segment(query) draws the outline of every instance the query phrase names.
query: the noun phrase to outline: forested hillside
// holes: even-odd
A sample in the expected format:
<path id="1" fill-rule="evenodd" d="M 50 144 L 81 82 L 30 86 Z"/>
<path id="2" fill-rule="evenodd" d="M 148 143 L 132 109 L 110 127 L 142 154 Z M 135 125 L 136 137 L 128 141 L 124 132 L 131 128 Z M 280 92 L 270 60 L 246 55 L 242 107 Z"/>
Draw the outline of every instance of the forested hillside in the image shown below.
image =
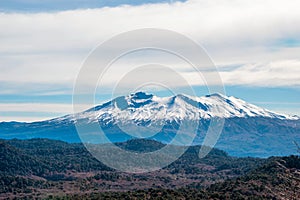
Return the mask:
<path id="1" fill-rule="evenodd" d="M 213 148 L 208 156 L 199 160 L 198 153 L 200 146 L 192 146 L 174 163 L 158 171 L 140 174 L 134 174 L 119 172 L 107 167 L 91 156 L 82 144 L 71 144 L 59 141 L 43 139 L 19 140 L 0 140 L 0 198 L 59 198 L 80 199 L 84 198 L 91 199 L 108 197 L 114 199 L 126 197 L 133 199 L 145 199 L 162 197 L 167 199 L 172 197 L 181 199 L 198 198 L 222 199 L 226 197 L 241 198 L 248 196 L 262 198 L 280 197 L 285 195 L 291 198 L 295 196 L 300 184 L 299 170 L 300 160 L 298 156 L 282 157 L 275 157 L 267 159 L 249 158 L 237 158 L 228 156 L 225 152 Z M 121 148 L 136 152 L 149 152 L 161 148 L 163 144 L 155 141 L 147 140 L 132 140 L 124 143 L 116 143 Z"/>

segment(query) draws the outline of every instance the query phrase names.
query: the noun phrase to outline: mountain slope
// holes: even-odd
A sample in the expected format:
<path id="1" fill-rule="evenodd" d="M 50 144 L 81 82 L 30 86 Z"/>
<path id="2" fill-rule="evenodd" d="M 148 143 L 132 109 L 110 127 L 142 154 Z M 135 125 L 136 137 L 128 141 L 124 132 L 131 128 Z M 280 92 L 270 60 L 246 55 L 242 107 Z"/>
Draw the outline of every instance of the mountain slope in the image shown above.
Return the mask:
<path id="1" fill-rule="evenodd" d="M 300 156 L 289 156 L 291 157 L 275 158 L 271 158 L 268 163 L 254 170 L 250 173 L 242 177 L 238 178 L 234 180 L 228 180 L 223 183 L 219 184 L 212 185 L 208 190 L 212 195 L 217 197 L 221 199 L 227 198 L 234 199 L 300 199 Z"/>
<path id="2" fill-rule="evenodd" d="M 162 199 L 174 199 L 178 200 L 201 199 L 205 200 L 208 199 L 212 200 L 227 199 L 239 200 L 240 199 L 252 199 L 267 200 L 271 199 L 278 200 L 295 200 L 300 198 L 300 158 L 296 156 L 289 156 L 291 157 L 275 158 L 269 159 L 265 165 L 256 169 L 245 175 L 234 179 L 230 179 L 223 182 L 214 184 L 207 188 L 201 188 L 193 189 L 193 187 L 189 187 L 177 189 L 165 189 L 163 188 L 157 189 L 139 190 L 123 192 L 106 192 L 81 195 L 68 195 L 61 197 L 56 197 L 59 199 L 110 199 L 151 199 L 155 200 Z"/>
<path id="3" fill-rule="evenodd" d="M 177 133 L 181 123 L 185 121 L 199 123 L 194 144 L 202 144 L 212 119 L 224 119 L 225 123 L 221 136 L 218 141 L 216 147 L 226 151 L 231 155 L 240 156 L 251 156 L 266 157 L 274 155 L 282 156 L 296 153 L 296 148 L 292 141 L 300 142 L 300 121 L 299 117 L 280 114 L 261 108 L 234 97 L 229 97 L 219 94 L 214 94 L 201 97 L 193 97 L 185 95 L 179 95 L 161 98 L 150 94 L 139 92 L 125 96 L 118 97 L 108 102 L 90 109 L 83 112 L 72 115 L 68 115 L 50 120 L 30 123 L 6 122 L 0 123 L 0 138 L 8 139 L 17 138 L 21 139 L 38 138 L 46 138 L 66 141 L 69 142 L 81 142 L 80 138 L 77 134 L 75 126 L 75 122 L 79 120 L 83 120 L 89 125 L 100 125 L 108 138 L 113 142 L 121 142 L 136 138 L 143 137 L 156 140 L 165 143 L 169 143 Z M 102 143 L 98 135 L 91 131 L 86 133 L 89 142 L 96 143 Z M 189 132 L 179 133 L 182 134 L 192 134 Z"/>
<path id="4" fill-rule="evenodd" d="M 67 120 L 86 118 L 97 121 L 104 122 L 107 124 L 112 123 L 133 121 L 136 123 L 147 122 L 164 121 L 162 122 L 171 121 L 190 120 L 209 119 L 214 117 L 225 118 L 234 118 L 238 117 L 242 118 L 255 117 L 262 117 L 282 119 L 292 120 L 296 120 L 300 117 L 280 114 L 261 108 L 234 97 L 229 97 L 219 94 L 214 94 L 201 97 L 194 97 L 180 94 L 175 96 L 162 98 L 141 92 L 137 92 L 126 96 L 121 96 L 99 106 L 90 109 L 84 112 L 73 115 L 69 115 L 64 117 L 55 119 L 56 120 L 62 120 L 69 119 Z"/>
<path id="5" fill-rule="evenodd" d="M 40 164 L 37 160 L 31 157 L 21 150 L 12 146 L 8 145 L 5 141 L 0 141 L 0 165 L 1 167 L 0 174 L 13 175 L 17 174 L 22 175 L 24 175 L 32 173 L 39 173 L 39 170 L 36 170 L 36 166 Z M 40 166 L 43 167 L 45 166 Z"/>
<path id="6" fill-rule="evenodd" d="M 78 194 L 108 191 L 123 191 L 140 189 L 159 188 L 177 188 L 186 186 L 191 184 L 205 186 L 218 182 L 223 181 L 227 178 L 238 177 L 249 172 L 250 169 L 262 165 L 266 159 L 250 158 L 236 158 L 228 156 L 225 152 L 214 148 L 204 159 L 200 159 L 197 154 L 199 150 L 200 146 L 192 146 L 175 162 L 164 168 L 154 172 L 139 174 L 125 173 L 108 168 L 98 161 L 85 149 L 83 145 L 45 139 L 32 139 L 30 140 L 5 140 L 0 143 L 1 160 L 0 175 L 0 199 L 23 199 L 43 199 L 51 194 L 58 195 L 67 194 Z M 141 139 L 139 140 L 132 140 L 117 144 L 119 147 L 129 151 L 140 152 L 150 152 L 160 148 L 165 145 L 155 141 Z M 106 156 L 111 157 L 108 153 Z"/>
<path id="7" fill-rule="evenodd" d="M 58 197 L 53 199 L 140 199 L 144 198 L 159 199 L 299 199 L 300 179 L 300 156 L 278 157 L 272 157 L 267 159 L 249 158 L 238 158 L 229 156 L 223 151 L 214 148 L 204 159 L 199 159 L 198 154 L 200 146 L 191 146 L 177 161 L 162 169 L 154 172 L 142 174 L 135 174 L 119 172 L 106 167 L 91 156 L 82 144 L 73 144 L 45 139 L 33 139 L 29 140 L 10 140 L 0 141 L 1 162 L 0 175 L 0 199 L 41 199 L 48 198 L 52 200 L 54 195 Z M 165 145 L 156 141 L 144 140 L 131 140 L 127 142 L 117 144 L 118 146 L 127 150 L 139 152 L 152 151 Z"/>

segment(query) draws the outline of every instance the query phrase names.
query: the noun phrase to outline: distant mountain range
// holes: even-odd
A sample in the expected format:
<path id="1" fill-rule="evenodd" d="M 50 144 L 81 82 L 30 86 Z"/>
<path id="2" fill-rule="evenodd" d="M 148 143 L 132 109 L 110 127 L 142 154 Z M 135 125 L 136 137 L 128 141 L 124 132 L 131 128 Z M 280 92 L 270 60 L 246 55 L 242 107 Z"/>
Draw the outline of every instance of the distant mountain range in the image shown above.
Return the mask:
<path id="1" fill-rule="evenodd" d="M 198 123 L 197 135 L 194 140 L 194 144 L 201 144 L 203 141 L 211 120 L 216 118 L 225 120 L 224 128 L 216 146 L 234 156 L 254 156 L 258 157 L 279 156 L 294 154 L 298 151 L 293 141 L 300 143 L 300 117 L 281 114 L 264 109 L 234 97 L 230 97 L 219 94 L 213 94 L 201 97 L 194 97 L 186 95 L 179 95 L 161 98 L 153 95 L 142 92 L 138 92 L 125 96 L 118 97 L 108 102 L 90 109 L 83 112 L 44 121 L 30 123 L 10 122 L 4 122 L 0 123 L 0 138 L 6 139 L 19 138 L 17 139 L 40 138 L 56 139 L 71 142 L 80 142 L 74 123 L 79 120 L 83 120 L 88 124 L 99 124 L 102 128 L 109 139 L 113 142 L 120 142 L 135 138 L 127 133 L 142 132 L 141 136 L 147 136 L 147 131 L 159 132 L 149 138 L 165 143 L 169 143 L 173 138 L 181 123 L 185 121 L 194 121 Z M 87 133 L 89 135 L 89 142 L 101 142 L 95 133 Z M 181 134 L 190 134 L 188 133 L 178 133 Z"/>

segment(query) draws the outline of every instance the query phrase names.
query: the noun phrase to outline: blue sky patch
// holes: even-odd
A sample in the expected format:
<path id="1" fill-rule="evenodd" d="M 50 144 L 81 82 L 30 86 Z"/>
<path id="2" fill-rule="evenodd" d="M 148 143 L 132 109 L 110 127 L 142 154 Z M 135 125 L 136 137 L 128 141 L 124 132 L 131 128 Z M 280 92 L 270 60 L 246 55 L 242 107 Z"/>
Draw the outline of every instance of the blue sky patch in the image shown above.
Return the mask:
<path id="1" fill-rule="evenodd" d="M 163 3 L 171 3 L 176 1 L 170 0 L 142 0 L 144 1 L 136 0 L 8 0 L 8 1 L 4 0 L 0 2 L 0 11 L 3 12 L 45 12 L 69 10 L 80 9 L 98 8 L 107 7 L 114 7 L 122 5 L 140 5 L 144 4 Z M 183 0 L 178 0 L 183 2 Z"/>

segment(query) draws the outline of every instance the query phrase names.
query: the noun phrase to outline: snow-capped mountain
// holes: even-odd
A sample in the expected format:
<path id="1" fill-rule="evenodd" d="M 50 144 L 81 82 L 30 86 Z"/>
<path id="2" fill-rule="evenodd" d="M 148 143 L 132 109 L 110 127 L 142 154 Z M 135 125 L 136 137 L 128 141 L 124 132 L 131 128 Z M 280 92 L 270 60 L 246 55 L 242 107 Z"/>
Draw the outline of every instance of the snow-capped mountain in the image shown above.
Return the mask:
<path id="1" fill-rule="evenodd" d="M 264 157 L 278 155 L 289 155 L 297 152 L 294 141 L 300 143 L 300 120 L 298 116 L 292 116 L 281 114 L 264 109 L 234 97 L 230 97 L 219 94 L 213 94 L 201 97 L 194 97 L 186 95 L 179 95 L 168 97 L 159 97 L 141 92 L 137 92 L 126 96 L 121 96 L 103 104 L 82 112 L 44 121 L 30 123 L 8 122 L 4 122 L 0 123 L 0 138 L 7 139 L 17 138 L 21 139 L 38 138 L 45 138 L 61 140 L 69 142 L 82 142 L 77 133 L 75 123 L 79 121 L 96 126 L 100 125 L 111 142 L 120 142 L 142 136 L 162 142 L 169 143 L 177 133 L 179 124 L 184 121 L 197 121 L 197 134 L 194 140 L 193 144 L 202 144 L 212 119 L 221 118 L 225 121 L 222 133 L 217 143 L 216 147 L 226 151 L 232 155 L 239 156 L 253 156 Z M 93 131 L 85 133 L 89 142 L 93 142 L 98 143 L 102 141 L 96 133 Z M 180 134 L 190 134 L 181 131 Z"/>
<path id="2" fill-rule="evenodd" d="M 84 112 L 73 115 L 66 116 L 62 118 L 58 118 L 55 120 L 70 119 L 68 120 L 86 118 L 91 120 L 89 121 L 99 121 L 107 124 L 112 123 L 121 122 L 126 123 L 124 122 L 144 123 L 159 122 L 189 120 L 194 120 L 207 119 L 215 117 L 222 118 L 238 118 L 261 117 L 292 120 L 296 120 L 300 117 L 276 113 L 259 107 L 232 96 L 229 97 L 221 94 L 214 94 L 201 97 L 195 97 L 181 94 L 169 97 L 159 97 L 142 92 L 138 92 L 116 98 L 108 102 L 90 109 Z"/>

